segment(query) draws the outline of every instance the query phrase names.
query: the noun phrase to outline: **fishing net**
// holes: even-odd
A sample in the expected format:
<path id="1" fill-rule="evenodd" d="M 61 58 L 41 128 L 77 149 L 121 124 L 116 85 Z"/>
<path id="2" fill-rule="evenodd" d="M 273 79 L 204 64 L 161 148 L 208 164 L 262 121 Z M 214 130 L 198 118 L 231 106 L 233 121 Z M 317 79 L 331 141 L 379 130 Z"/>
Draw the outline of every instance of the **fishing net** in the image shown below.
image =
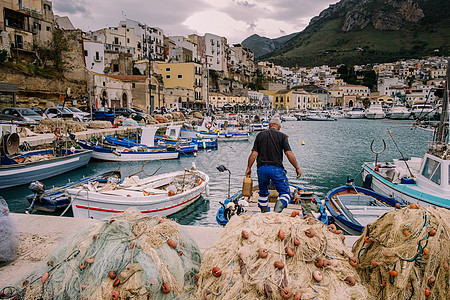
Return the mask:
<path id="1" fill-rule="evenodd" d="M 148 217 L 133 209 L 129 209 L 122 214 L 113 215 L 111 219 L 89 227 L 79 234 L 66 240 L 59 249 L 55 250 L 48 258 L 46 265 L 39 271 L 25 278 L 19 289 L 2 291 L 13 295 L 17 295 L 21 298 L 28 299 L 120 299 L 168 299 L 186 299 L 195 289 L 195 275 L 199 271 L 201 260 L 199 249 L 193 239 L 177 223 L 161 217 Z"/>
<path id="2" fill-rule="evenodd" d="M 449 239 L 450 227 L 450 211 L 442 208 L 421 208 L 413 204 L 411 208 L 406 208 L 386 213 L 377 220 L 366 227 L 362 235 L 354 245 L 353 251 L 360 261 L 357 270 L 368 289 L 370 295 L 375 299 L 450 299 L 449 286 L 450 273 L 449 269 L 450 257 L 450 243 Z"/>
<path id="3" fill-rule="evenodd" d="M 0 266 L 15 260 L 17 254 L 18 244 L 15 227 L 12 221 L 9 216 L 9 209 L 7 204 L 5 200 L 0 195 Z"/>
<path id="4" fill-rule="evenodd" d="M 334 233 L 327 229 L 324 224 L 311 218 L 302 219 L 297 216 L 293 217 L 272 212 L 263 214 L 234 216 L 227 225 L 224 233 L 216 244 L 204 253 L 203 260 L 198 279 L 198 288 L 194 299 L 301 299 L 367 299 L 367 289 L 360 284 L 360 278 L 353 266 L 348 263 L 353 256 L 343 242 L 343 235 Z"/>

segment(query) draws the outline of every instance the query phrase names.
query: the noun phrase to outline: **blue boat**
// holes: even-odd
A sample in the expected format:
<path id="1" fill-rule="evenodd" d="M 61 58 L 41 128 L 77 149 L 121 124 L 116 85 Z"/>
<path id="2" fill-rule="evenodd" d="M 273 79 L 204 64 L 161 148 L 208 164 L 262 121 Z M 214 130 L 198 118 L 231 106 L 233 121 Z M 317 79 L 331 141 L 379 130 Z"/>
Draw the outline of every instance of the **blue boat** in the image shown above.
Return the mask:
<path id="1" fill-rule="evenodd" d="M 255 213 L 259 213 L 260 209 L 257 205 L 257 199 L 250 203 L 245 199 L 249 199 L 242 195 L 242 191 L 239 191 L 224 201 L 221 205 L 216 214 L 216 220 L 219 225 L 225 226 L 233 215 L 240 215 L 249 211 Z M 288 205 L 288 207 L 283 210 L 283 213 L 290 213 L 295 210 L 303 211 L 302 202 L 308 203 L 312 203 L 312 206 L 318 207 L 318 214 L 314 213 L 315 217 L 328 226 L 329 220 L 325 208 L 321 203 L 319 198 L 312 192 L 308 192 L 306 189 L 290 184 L 291 194 L 291 199 Z M 268 212 L 274 206 L 274 202 L 276 199 L 271 200 L 271 196 L 269 196 L 269 203 Z M 257 194 L 254 189 L 255 198 Z"/>
<path id="2" fill-rule="evenodd" d="M 35 194 L 31 194 L 26 197 L 31 206 L 26 210 L 30 214 L 34 209 L 45 212 L 53 212 L 65 209 L 71 204 L 70 198 L 65 195 L 65 190 L 69 188 L 75 188 L 90 183 L 98 182 L 97 186 L 111 182 L 119 182 L 121 177 L 119 171 L 110 171 L 97 175 L 83 178 L 77 181 L 69 182 L 63 186 L 53 188 L 45 190 L 44 185 L 38 181 L 31 182 L 29 189 Z"/>
<path id="3" fill-rule="evenodd" d="M 388 211 L 394 210 L 396 206 L 401 207 L 403 205 L 394 199 L 364 188 L 355 186 L 352 181 L 347 180 L 347 184 L 333 189 L 328 192 L 325 199 L 325 205 L 331 217 L 331 221 L 344 232 L 351 235 L 360 235 L 363 231 L 366 225 L 373 222 Z"/>
<path id="4" fill-rule="evenodd" d="M 50 149 L 30 151 L 23 152 L 19 151 L 19 137 L 15 131 L 14 125 L 1 125 L 8 126 L 11 133 L 1 135 L 2 145 L 0 152 L 0 189 L 26 184 L 36 180 L 41 180 L 62 174 L 87 165 L 92 155 L 92 151 L 88 150 L 71 148 L 66 149 L 64 140 L 56 140 L 54 148 Z"/>

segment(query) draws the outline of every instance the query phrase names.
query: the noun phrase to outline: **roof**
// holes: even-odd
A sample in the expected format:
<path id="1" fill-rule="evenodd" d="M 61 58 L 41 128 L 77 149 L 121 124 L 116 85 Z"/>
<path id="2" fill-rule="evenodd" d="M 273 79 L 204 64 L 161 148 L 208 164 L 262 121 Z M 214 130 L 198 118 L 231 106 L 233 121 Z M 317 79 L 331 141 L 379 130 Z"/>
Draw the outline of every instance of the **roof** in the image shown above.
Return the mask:
<path id="1" fill-rule="evenodd" d="M 106 75 L 109 77 L 123 81 L 133 81 L 135 82 L 140 81 L 144 81 L 149 77 L 145 75 Z"/>

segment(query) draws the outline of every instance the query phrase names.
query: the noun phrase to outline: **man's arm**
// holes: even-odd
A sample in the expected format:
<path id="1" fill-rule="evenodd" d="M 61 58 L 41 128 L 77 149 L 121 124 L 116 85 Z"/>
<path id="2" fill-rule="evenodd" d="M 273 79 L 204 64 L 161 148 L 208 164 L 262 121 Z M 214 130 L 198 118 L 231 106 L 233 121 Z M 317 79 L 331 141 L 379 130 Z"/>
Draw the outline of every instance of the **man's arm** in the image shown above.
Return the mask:
<path id="1" fill-rule="evenodd" d="M 293 152 L 291 151 L 286 151 L 285 153 L 289 161 L 294 167 L 296 169 L 297 177 L 297 178 L 301 177 L 302 173 L 301 169 L 299 167 L 295 156 Z"/>
<path id="2" fill-rule="evenodd" d="M 259 152 L 253 151 L 252 151 L 248 159 L 248 165 L 245 174 L 246 176 L 250 176 L 251 174 L 251 168 L 257 157 L 258 153 Z"/>

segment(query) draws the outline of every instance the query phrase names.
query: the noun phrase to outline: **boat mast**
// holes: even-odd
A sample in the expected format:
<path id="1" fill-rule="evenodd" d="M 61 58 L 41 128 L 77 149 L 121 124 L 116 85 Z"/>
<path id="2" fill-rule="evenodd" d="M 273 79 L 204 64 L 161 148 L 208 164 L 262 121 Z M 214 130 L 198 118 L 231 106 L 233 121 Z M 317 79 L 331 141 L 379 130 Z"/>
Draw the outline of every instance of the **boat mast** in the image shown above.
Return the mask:
<path id="1" fill-rule="evenodd" d="M 449 59 L 448 57 L 447 62 L 446 82 L 445 84 L 444 97 L 442 105 L 442 111 L 441 115 L 438 129 L 436 137 L 436 142 L 439 143 L 444 143 L 444 144 L 448 143 L 448 136 L 449 116 L 448 112 L 449 106 L 449 92 L 450 70 L 450 57 Z"/>

